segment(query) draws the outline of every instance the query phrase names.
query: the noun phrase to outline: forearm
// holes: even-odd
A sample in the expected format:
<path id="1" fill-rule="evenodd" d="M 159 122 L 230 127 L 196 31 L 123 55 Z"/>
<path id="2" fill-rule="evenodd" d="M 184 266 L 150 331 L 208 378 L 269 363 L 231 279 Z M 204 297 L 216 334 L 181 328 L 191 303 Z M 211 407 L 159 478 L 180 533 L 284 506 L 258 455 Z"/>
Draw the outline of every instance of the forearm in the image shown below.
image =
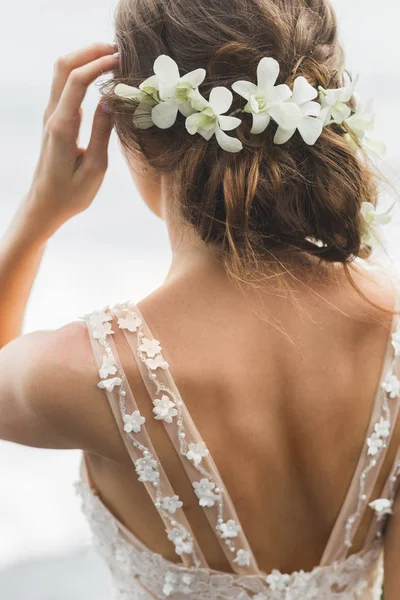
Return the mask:
<path id="1" fill-rule="evenodd" d="M 26 307 L 42 259 L 46 244 L 46 238 L 38 233 L 35 224 L 35 220 L 31 218 L 30 209 L 30 200 L 28 195 L 21 204 L 8 229 L 0 243 L 0 349 L 12 340 L 21 335 Z"/>

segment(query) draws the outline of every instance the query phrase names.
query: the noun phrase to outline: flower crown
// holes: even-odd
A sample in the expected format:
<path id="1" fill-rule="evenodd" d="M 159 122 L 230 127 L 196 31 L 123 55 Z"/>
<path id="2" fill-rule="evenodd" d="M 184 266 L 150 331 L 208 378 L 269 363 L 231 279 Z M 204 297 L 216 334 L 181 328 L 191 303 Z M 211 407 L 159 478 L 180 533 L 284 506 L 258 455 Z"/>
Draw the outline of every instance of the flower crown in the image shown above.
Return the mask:
<path id="1" fill-rule="evenodd" d="M 324 127 L 334 124 L 342 126 L 344 137 L 356 151 L 359 147 L 348 131 L 347 125 L 369 150 L 382 155 L 385 151 L 384 144 L 370 139 L 367 134 L 374 129 L 374 114 L 369 110 L 352 110 L 348 104 L 353 97 L 358 77 L 342 88 L 336 89 L 313 88 L 303 76 L 296 77 L 292 91 L 287 84 L 276 85 L 280 71 L 279 63 L 273 58 L 265 57 L 259 62 L 257 70 L 257 84 L 247 81 L 236 81 L 231 88 L 248 102 L 243 109 L 227 116 L 233 101 L 233 94 L 228 88 L 220 86 L 212 89 L 208 101 L 200 94 L 199 87 L 205 80 L 207 70 L 199 68 L 181 77 L 177 63 L 168 55 L 160 55 L 154 62 L 154 75 L 143 82 L 138 88 L 118 83 L 114 91 L 117 96 L 140 103 L 134 112 L 134 123 L 140 129 L 147 129 L 154 125 L 161 129 L 167 129 L 173 126 L 180 112 L 186 119 L 186 130 L 192 135 L 198 133 L 208 141 L 215 135 L 217 142 L 223 150 L 233 153 L 240 152 L 243 148 L 242 141 L 224 133 L 238 128 L 242 120 L 232 115 L 241 112 L 252 114 L 253 120 L 251 134 L 262 134 L 273 120 L 278 126 L 274 139 L 276 145 L 286 144 L 298 130 L 305 143 L 312 147 L 321 135 Z"/>
<path id="2" fill-rule="evenodd" d="M 212 89 L 207 101 L 197 89 L 205 80 L 207 70 L 199 68 L 181 77 L 177 63 L 167 55 L 160 55 L 154 63 L 154 75 L 144 81 L 138 88 L 119 83 L 113 92 L 118 96 L 139 103 L 134 113 L 133 121 L 138 129 L 148 129 L 154 125 L 161 129 L 168 129 L 174 125 L 179 112 L 186 118 L 186 130 L 192 135 L 198 133 L 208 141 L 214 136 L 222 149 L 232 153 L 240 152 L 243 148 L 242 141 L 224 133 L 236 129 L 242 121 L 233 115 L 242 112 L 252 114 L 253 120 L 251 134 L 262 134 L 273 120 L 278 126 L 274 139 L 275 144 L 282 145 L 289 141 L 297 131 L 307 145 L 313 146 L 322 134 L 324 128 L 333 124 L 342 127 L 344 137 L 356 152 L 360 147 L 349 132 L 349 128 L 366 148 L 378 155 L 385 153 L 385 145 L 369 137 L 368 133 L 374 129 L 375 116 L 370 108 L 364 109 L 357 107 L 354 111 L 348 104 L 353 97 L 358 77 L 342 88 L 336 89 L 313 88 L 303 76 L 296 77 L 292 91 L 287 84 L 276 85 L 280 71 L 279 63 L 273 58 L 265 57 L 259 62 L 257 70 L 257 84 L 247 81 L 236 81 L 231 88 L 246 100 L 245 108 L 227 116 L 233 101 L 233 94 L 228 88 L 220 86 Z M 387 211 L 380 214 L 370 202 L 362 202 L 361 215 L 363 221 L 362 244 L 372 245 L 382 240 L 381 227 L 391 222 L 394 205 Z"/>

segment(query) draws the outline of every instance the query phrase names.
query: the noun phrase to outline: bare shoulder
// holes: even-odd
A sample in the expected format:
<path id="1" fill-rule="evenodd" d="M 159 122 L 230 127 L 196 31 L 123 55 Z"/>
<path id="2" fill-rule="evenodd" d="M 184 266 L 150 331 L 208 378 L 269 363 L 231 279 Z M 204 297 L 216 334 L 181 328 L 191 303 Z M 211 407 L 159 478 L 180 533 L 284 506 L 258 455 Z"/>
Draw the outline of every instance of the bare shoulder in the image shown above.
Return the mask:
<path id="1" fill-rule="evenodd" d="M 77 448 L 118 458 L 126 453 L 103 391 L 97 388 L 98 374 L 94 361 L 87 326 L 82 322 L 73 322 L 57 330 L 36 332 L 16 339 L 0 351 L 0 374 L 4 384 L 0 393 L 0 438 L 27 445 L 51 448 Z"/>

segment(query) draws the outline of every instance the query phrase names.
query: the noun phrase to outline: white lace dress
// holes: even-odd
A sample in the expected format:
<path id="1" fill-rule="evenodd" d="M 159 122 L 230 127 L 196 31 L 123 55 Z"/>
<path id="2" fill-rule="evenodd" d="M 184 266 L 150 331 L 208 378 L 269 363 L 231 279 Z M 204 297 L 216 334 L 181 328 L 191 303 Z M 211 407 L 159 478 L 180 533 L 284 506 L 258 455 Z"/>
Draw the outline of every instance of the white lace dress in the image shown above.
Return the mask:
<path id="1" fill-rule="evenodd" d="M 168 363 L 164 359 L 160 342 L 155 339 L 136 305 L 128 302 L 92 314 L 85 317 L 99 374 L 99 385 L 105 392 L 140 481 L 144 484 L 165 525 L 166 533 L 182 562 L 176 564 L 149 550 L 112 515 L 91 486 L 84 459 L 82 463 L 82 478 L 76 487 L 82 498 L 83 510 L 92 528 L 94 544 L 109 565 L 119 600 L 181 599 L 206 600 L 305 600 L 309 599 L 380 600 L 383 580 L 382 537 L 385 524 L 390 515 L 400 480 L 400 451 L 379 499 L 371 496 L 384 461 L 400 408 L 400 329 L 397 316 L 393 320 L 392 335 L 364 446 L 346 498 L 320 563 L 313 571 L 284 574 L 276 570 L 268 574 L 259 569 L 232 502 L 214 462 L 193 421 L 172 378 Z M 145 418 L 141 415 L 121 364 L 114 337 L 116 328 L 120 329 L 137 363 L 153 406 L 153 415 L 164 427 L 180 458 L 193 487 L 193 492 L 211 525 L 232 569 L 232 574 L 210 569 L 187 520 L 182 502 L 174 491 L 152 444 L 146 428 Z M 373 511 L 374 516 L 364 549 L 358 554 L 351 554 L 354 535 L 367 509 Z"/>

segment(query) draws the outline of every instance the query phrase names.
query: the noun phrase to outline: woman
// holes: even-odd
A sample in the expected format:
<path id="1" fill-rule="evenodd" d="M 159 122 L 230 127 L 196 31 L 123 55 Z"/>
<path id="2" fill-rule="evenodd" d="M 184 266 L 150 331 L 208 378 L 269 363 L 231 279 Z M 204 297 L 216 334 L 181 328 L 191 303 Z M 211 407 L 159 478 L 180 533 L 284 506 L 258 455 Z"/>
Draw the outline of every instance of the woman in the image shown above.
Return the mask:
<path id="1" fill-rule="evenodd" d="M 97 44 L 58 60 L 45 118 L 42 152 L 31 187 L 2 243 L 0 268 L 1 320 L 1 353 L 0 434 L 4 439 L 31 446 L 83 450 L 82 481 L 78 486 L 97 546 L 110 565 L 119 598 L 274 599 L 380 599 L 384 563 L 386 600 L 395 600 L 400 592 L 400 577 L 396 562 L 400 546 L 400 523 L 396 499 L 400 473 L 399 372 L 398 290 L 388 275 L 367 268 L 377 196 L 374 178 L 360 155 L 360 119 L 353 95 L 356 81 L 346 81 L 333 8 L 324 0 L 120 0 L 116 21 L 117 45 Z M 20 336 L 25 307 L 47 241 L 65 221 L 92 204 L 106 171 L 108 140 L 114 125 L 140 195 L 154 213 L 166 221 L 173 251 L 172 265 L 164 284 L 137 306 L 131 301 L 96 312 L 61 329 Z M 86 151 L 77 147 L 81 105 L 88 85 L 107 70 L 113 74 L 94 118 L 92 137 Z"/>

